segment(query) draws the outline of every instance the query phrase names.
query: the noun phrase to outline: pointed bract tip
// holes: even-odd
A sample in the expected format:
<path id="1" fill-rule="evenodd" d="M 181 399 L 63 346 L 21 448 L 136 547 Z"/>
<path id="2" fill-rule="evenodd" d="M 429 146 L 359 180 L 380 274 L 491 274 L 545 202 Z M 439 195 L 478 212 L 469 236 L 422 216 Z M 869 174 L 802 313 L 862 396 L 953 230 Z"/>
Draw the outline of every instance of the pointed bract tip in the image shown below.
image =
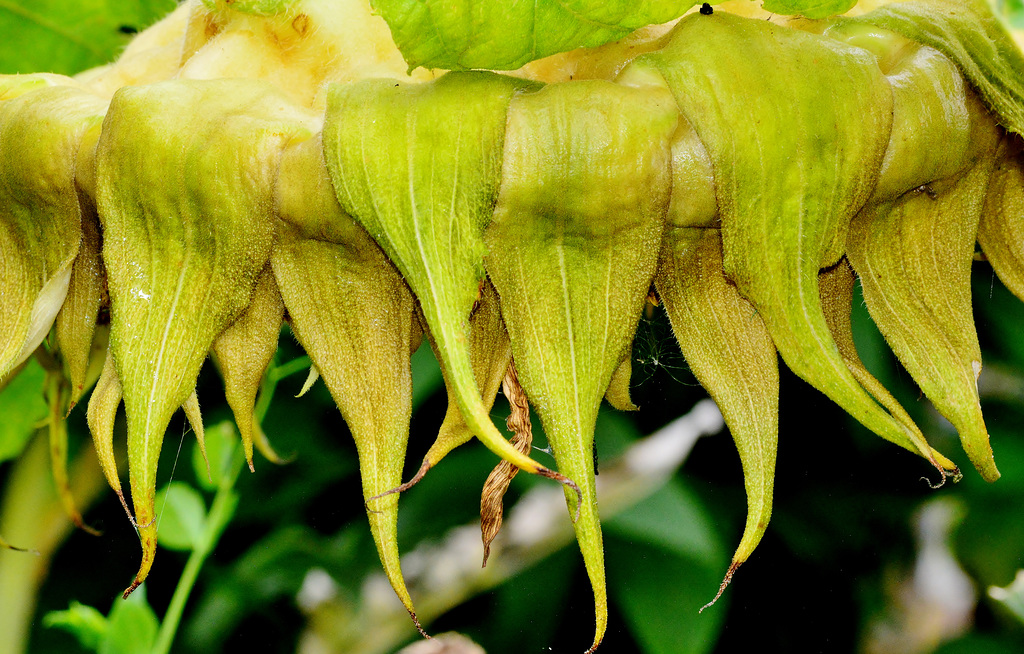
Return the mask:
<path id="1" fill-rule="evenodd" d="M 96 529 L 85 523 L 81 515 L 72 516 L 72 520 L 76 527 L 84 532 L 97 537 L 102 536 L 102 531 Z"/>
<path id="2" fill-rule="evenodd" d="M 731 582 L 735 573 L 743 562 L 741 561 L 733 561 L 730 566 L 714 598 L 709 602 L 700 608 L 698 612 L 700 614 L 706 609 L 714 605 L 720 598 Z"/>
<path id="3" fill-rule="evenodd" d="M 984 443 L 988 451 L 978 454 L 968 449 L 968 453 L 976 469 L 983 479 L 988 482 L 994 482 L 1000 478 L 1001 474 L 997 468 L 992 453 L 991 448 L 987 447 L 988 443 Z"/>
<path id="4" fill-rule="evenodd" d="M 187 419 L 195 434 L 198 446 L 205 463 L 208 478 L 212 483 L 212 474 L 205 446 L 205 430 L 202 418 L 196 390 L 194 388 L 192 392 L 181 406 L 185 413 Z"/>
<path id="5" fill-rule="evenodd" d="M 152 511 L 154 516 L 145 524 L 137 526 L 142 552 L 142 557 L 139 568 L 132 583 L 123 593 L 123 598 L 127 599 L 134 590 L 145 581 L 153 565 L 157 548 L 157 531 L 155 527 L 157 517 L 152 506 L 142 510 L 144 515 Z"/>
<path id="6" fill-rule="evenodd" d="M 123 592 L 122 599 L 127 600 L 130 595 L 143 583 L 143 580 L 136 577 L 133 581 L 131 585 Z"/>
<path id="7" fill-rule="evenodd" d="M 539 467 L 536 474 L 554 480 L 571 489 L 575 492 L 577 499 L 577 503 L 575 513 L 573 520 L 574 525 L 579 520 L 582 501 L 582 493 L 579 487 L 574 481 L 562 474 L 544 467 Z"/>
<path id="8" fill-rule="evenodd" d="M 122 491 L 117 488 L 115 491 L 130 522 L 135 529 L 139 529 L 139 526 L 135 519 L 135 518 L 127 504 L 124 495 Z"/>
<path id="9" fill-rule="evenodd" d="M 295 397 L 300 398 L 308 393 L 320 376 L 318 369 L 314 365 L 310 365 L 307 377 L 300 391 Z"/>
<path id="10" fill-rule="evenodd" d="M 366 500 L 367 510 L 373 510 L 369 508 L 369 503 L 392 494 L 405 492 L 410 489 L 422 480 L 426 473 L 430 470 L 431 464 L 425 459 L 422 463 L 419 469 L 412 479 L 396 487 L 379 494 L 371 497 Z"/>
<path id="11" fill-rule="evenodd" d="M 411 609 L 407 607 L 407 610 L 417 630 L 424 639 L 432 640 L 432 636 L 427 633 L 422 626 L 415 612 Z"/>
<path id="12" fill-rule="evenodd" d="M 963 476 L 958 467 L 954 466 L 950 468 L 941 467 L 937 465 L 936 467 L 939 471 L 941 475 L 941 480 L 937 483 L 933 483 L 928 477 L 921 477 L 921 480 L 925 482 L 929 487 L 930 489 L 935 490 L 942 488 L 944 486 L 948 479 L 952 478 L 954 484 L 959 482 Z"/>

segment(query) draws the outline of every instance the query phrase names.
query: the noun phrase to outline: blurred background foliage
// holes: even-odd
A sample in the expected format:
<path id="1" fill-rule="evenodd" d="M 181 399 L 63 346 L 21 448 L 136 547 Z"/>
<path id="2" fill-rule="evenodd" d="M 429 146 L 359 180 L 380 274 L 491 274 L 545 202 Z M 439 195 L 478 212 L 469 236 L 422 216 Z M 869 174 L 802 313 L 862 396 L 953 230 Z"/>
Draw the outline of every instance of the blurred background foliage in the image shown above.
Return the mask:
<path id="1" fill-rule="evenodd" d="M 870 435 L 824 397 L 784 370 L 782 379 L 780 444 L 772 525 L 757 551 L 716 606 L 698 616 L 697 609 L 714 595 L 742 526 L 746 508 L 739 460 L 726 431 L 699 440 L 679 472 L 647 498 L 604 521 L 612 621 L 602 651 L 660 653 L 734 652 L 754 647 L 767 651 L 968 654 L 1024 651 L 1024 579 L 1010 586 L 1024 559 L 1024 306 L 1003 287 L 984 261 L 975 268 L 975 313 L 986 362 L 979 386 L 1002 479 L 990 486 L 966 466 L 963 482 L 934 491 L 920 478 L 934 472 L 925 462 Z M 172 652 L 391 652 L 418 638 L 384 584 L 364 513 L 354 446 L 327 390 L 319 383 L 301 399 L 302 374 L 282 378 L 263 428 L 288 463 L 276 466 L 257 456 L 257 473 L 243 472 L 231 492 L 238 502 L 232 519 L 196 578 Z M 42 370 L 33 363 L 0 394 L 0 535 L 37 553 L 0 550 L 0 652 L 148 652 L 193 550 L 203 538 L 217 489 L 217 460 L 231 461 L 234 433 L 215 366 L 207 365 L 197 388 L 207 426 L 214 471 L 212 482 L 181 417 L 170 426 L 160 465 L 163 486 L 170 484 L 161 524 L 162 548 L 143 594 L 119 600 L 139 559 L 137 537 L 95 466 L 82 403 L 68 417 L 75 496 L 101 538 L 72 529 L 61 513 L 50 475 L 41 398 Z M 462 594 L 448 600 L 413 594 L 425 615 L 441 614 L 426 627 L 432 633 L 458 630 L 493 654 L 580 650 L 592 631 L 592 597 L 576 546 L 566 537 L 534 552 L 509 573 L 452 582 Z M 132 35 L 174 6 L 171 0 L 119 2 L 0 2 L 0 72 L 76 72 L 112 59 Z M 633 398 L 642 411 L 627 415 L 603 408 L 596 441 L 602 468 L 637 440 L 656 431 L 706 397 L 681 358 L 660 307 L 642 319 L 634 346 Z M 457 535 L 478 521 L 480 487 L 497 459 L 475 441 L 457 450 L 400 501 L 400 543 L 408 569 L 429 547 L 478 563 L 481 547 L 458 549 Z M 867 366 L 902 402 L 937 448 L 968 466 L 954 431 L 919 394 L 855 298 L 854 322 L 858 347 Z M 440 372 L 428 346 L 414 354 L 414 417 L 405 477 L 411 476 L 432 441 L 447 406 Z M 285 328 L 277 360 L 293 373 L 301 368 L 303 353 Z M 512 484 L 506 507 L 543 482 L 520 474 Z M 1024 28 L 1021 0 L 1003 0 L 1005 15 Z M 354 645 L 353 631 L 374 629 L 374 645 Z M 500 395 L 492 416 L 500 426 L 509 408 Z M 19 645 L 19 624 L 27 628 L 27 645 Z M 386 618 L 367 618 L 378 604 Z"/>

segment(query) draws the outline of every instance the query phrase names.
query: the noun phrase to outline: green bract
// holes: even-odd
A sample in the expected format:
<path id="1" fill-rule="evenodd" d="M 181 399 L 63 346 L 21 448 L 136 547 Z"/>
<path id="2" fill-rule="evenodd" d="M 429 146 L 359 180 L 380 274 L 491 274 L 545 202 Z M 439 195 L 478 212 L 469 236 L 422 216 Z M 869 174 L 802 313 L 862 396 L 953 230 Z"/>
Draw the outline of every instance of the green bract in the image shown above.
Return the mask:
<path id="1" fill-rule="evenodd" d="M 626 355 L 655 270 L 662 220 L 668 200 L 669 139 L 679 118 L 667 93 L 646 89 L 640 90 L 595 80 L 577 84 L 561 83 L 516 98 L 510 106 L 500 199 L 486 237 L 488 248 L 487 269 L 499 295 L 521 384 L 541 420 L 560 471 L 579 484 L 581 499 L 566 488 L 569 511 L 577 514 L 575 529 L 594 591 L 597 610 L 597 632 L 593 647 L 599 644 L 607 623 L 603 555 L 595 486 L 594 431 L 599 405 L 622 358 Z"/>
<path id="2" fill-rule="evenodd" d="M 329 0 L 203 2 L 185 4 L 135 40 L 118 62 L 75 79 L 52 75 L 0 76 L 0 385 L 24 369 L 17 392 L 44 386 L 56 477 L 68 512 L 82 525 L 66 487 L 64 416 L 95 382 L 86 414 L 102 468 L 141 536 L 143 561 L 128 593 L 147 577 L 157 549 L 156 470 L 165 429 L 180 406 L 204 443 L 195 380 L 208 353 L 216 359 L 251 469 L 254 445 L 275 461 L 253 411 L 284 320 L 312 360 L 310 384 L 322 376 L 356 443 L 370 528 L 388 579 L 415 620 L 414 605 L 401 574 L 397 535 L 398 499 L 453 449 L 475 437 L 505 461 L 485 490 L 485 541 L 494 537 L 512 466 L 560 481 L 594 594 L 597 624 L 590 652 L 602 642 L 608 618 L 595 463 L 595 426 L 602 397 L 618 409 L 636 410 L 630 397 L 631 345 L 645 301 L 661 299 L 690 368 L 720 406 L 742 460 L 748 499 L 748 522 L 721 589 L 759 543 L 771 515 L 778 432 L 779 359 L 879 436 L 923 457 L 944 478 L 960 474 L 859 359 L 849 316 L 857 276 L 871 317 L 923 392 L 959 431 L 968 457 L 986 480 L 999 478 L 975 385 L 983 363 L 971 311 L 970 269 L 977 241 L 1006 286 L 1024 300 L 1024 58 L 984 1 L 913 0 L 823 21 L 854 2 L 766 1 L 764 9 L 802 17 L 753 20 L 720 10 L 693 12 L 693 1 L 535 3 Z M 425 335 L 438 357 L 449 394 L 448 414 L 414 479 L 402 484 L 412 402 L 410 357 Z M 132 511 L 122 491 L 114 439 L 114 417 L 124 401 Z M 489 411 L 503 380 L 516 408 L 512 443 L 490 422 Z M 545 428 L 557 472 L 531 458 L 527 399 Z"/>

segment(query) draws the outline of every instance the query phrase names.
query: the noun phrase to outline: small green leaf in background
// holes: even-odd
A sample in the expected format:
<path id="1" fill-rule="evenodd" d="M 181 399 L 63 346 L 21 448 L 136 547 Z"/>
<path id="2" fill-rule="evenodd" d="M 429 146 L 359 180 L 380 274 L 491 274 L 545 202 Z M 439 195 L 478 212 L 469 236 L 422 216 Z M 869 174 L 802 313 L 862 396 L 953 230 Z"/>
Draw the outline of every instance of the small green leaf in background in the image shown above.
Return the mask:
<path id="1" fill-rule="evenodd" d="M 44 617 L 43 624 L 49 628 L 57 628 L 67 631 L 76 636 L 83 648 L 92 651 L 97 651 L 107 635 L 109 629 L 107 618 L 94 608 L 72 600 L 68 610 L 50 612 Z"/>
<path id="2" fill-rule="evenodd" d="M 729 556 L 702 502 L 681 483 L 672 483 L 631 509 L 606 522 L 605 546 L 609 562 L 608 573 L 611 601 L 621 612 L 645 654 L 701 654 L 712 651 L 726 615 L 726 607 L 720 604 L 698 615 L 699 608 L 714 596 L 727 565 Z"/>
<path id="3" fill-rule="evenodd" d="M 146 600 L 145 592 L 140 592 L 145 588 L 141 587 L 126 600 L 116 599 L 107 622 L 107 638 L 102 641 L 98 650 L 99 654 L 149 654 L 153 647 L 159 626 L 158 619 Z"/>
<path id="4" fill-rule="evenodd" d="M 49 612 L 44 619 L 44 626 L 60 628 L 74 634 L 85 649 L 103 654 L 149 654 L 153 648 L 159 625 L 157 617 L 147 602 L 143 586 L 126 600 L 115 599 L 109 617 L 105 617 L 95 608 L 72 601 L 68 610 Z"/>
<path id="5" fill-rule="evenodd" d="M 723 565 L 721 573 L 728 558 L 721 540 L 715 530 L 707 512 L 699 499 L 682 484 L 672 483 L 633 507 L 613 518 L 607 527 L 626 539 L 636 540 L 705 562 L 708 566 Z M 672 520 L 666 520 L 664 516 L 672 516 Z M 712 589 L 717 590 L 717 582 Z"/>
<path id="6" fill-rule="evenodd" d="M 31 358 L 17 375 L 0 393 L 0 462 L 16 457 L 20 454 L 30 437 L 35 433 L 37 426 L 47 415 L 47 406 L 41 393 L 45 378 L 45 372 L 35 359 Z"/>
<path id="7" fill-rule="evenodd" d="M 171 482 L 157 494 L 156 503 L 158 511 L 159 544 L 169 549 L 180 550 L 189 550 L 196 549 L 201 545 L 206 521 L 206 509 L 202 496 L 195 489 L 183 482 Z"/>
<path id="8" fill-rule="evenodd" d="M 1019 642 L 1014 639 L 1003 639 L 983 634 L 969 634 L 964 637 L 942 645 L 931 654 L 1016 654 L 1020 653 Z"/>
<path id="9" fill-rule="evenodd" d="M 1024 623 L 1024 570 L 1020 570 L 1011 584 L 1005 587 L 990 587 L 988 593 L 991 598 L 999 602 L 1009 610 Z"/>
<path id="10" fill-rule="evenodd" d="M 763 8 L 768 11 L 785 15 L 799 15 L 812 19 L 821 19 L 844 13 L 857 4 L 857 0 L 765 0 Z"/>
<path id="11" fill-rule="evenodd" d="M 1013 29 L 1024 29 L 1024 0 L 997 0 L 997 6 L 1001 15 L 1009 24 Z"/>
<path id="12" fill-rule="evenodd" d="M 223 421 L 205 431 L 205 439 L 206 459 L 204 459 L 201 449 L 197 445 L 193 447 L 192 458 L 193 469 L 199 485 L 206 490 L 213 491 L 218 488 L 222 478 L 231 471 L 231 462 L 240 440 L 232 422 L 228 421 Z"/>
<path id="13" fill-rule="evenodd" d="M 0 73 L 51 72 L 65 74 L 74 74 L 86 68 L 103 64 L 112 60 L 128 42 L 134 32 L 142 30 L 175 8 L 175 0 L 124 0 L 117 2 L 102 0 L 79 0 L 73 3 L 62 0 L 0 0 L 0 34 L 4 35 L 5 47 L 0 50 Z"/>

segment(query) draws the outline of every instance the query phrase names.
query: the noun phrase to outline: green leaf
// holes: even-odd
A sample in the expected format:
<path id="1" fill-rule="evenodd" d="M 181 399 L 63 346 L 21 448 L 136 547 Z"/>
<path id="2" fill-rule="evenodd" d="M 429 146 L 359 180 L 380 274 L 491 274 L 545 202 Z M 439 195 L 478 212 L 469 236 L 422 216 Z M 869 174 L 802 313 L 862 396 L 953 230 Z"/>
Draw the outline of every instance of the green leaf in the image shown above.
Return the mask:
<path id="1" fill-rule="evenodd" d="M 708 597 L 701 592 L 705 582 L 716 585 L 720 570 L 711 570 L 701 562 L 643 543 L 625 542 L 610 536 L 606 545 L 610 557 L 616 557 L 616 565 L 610 568 L 609 580 L 613 598 L 645 654 L 699 654 L 712 651 L 725 615 L 724 606 L 701 615 L 698 610 Z"/>
<path id="2" fill-rule="evenodd" d="M 934 650 L 934 654 L 1017 654 L 1020 650 L 1020 640 L 1007 635 L 1002 638 L 984 634 L 971 633 L 959 639 L 944 644 Z"/>
<path id="3" fill-rule="evenodd" d="M 232 11 L 261 16 L 273 15 L 281 13 L 287 10 L 291 5 L 296 3 L 295 0 L 243 0 L 239 1 L 229 0 L 202 0 L 205 7 L 211 11 L 215 11 L 218 7 L 218 5 L 229 6 Z"/>
<path id="4" fill-rule="evenodd" d="M 232 461 L 238 439 L 237 433 L 231 422 L 225 421 L 205 430 L 205 439 L 206 459 L 203 458 L 202 451 L 197 442 L 193 448 L 192 459 L 193 468 L 197 482 L 205 490 L 214 491 L 218 488 L 224 476 L 230 473 Z"/>
<path id="5" fill-rule="evenodd" d="M 857 4 L 857 0 L 766 0 L 763 4 L 764 10 L 784 15 L 798 15 L 812 19 L 820 19 L 844 13 Z"/>
<path id="6" fill-rule="evenodd" d="M 572 575 L 577 569 L 575 553 L 568 548 L 562 549 L 499 586 L 494 593 L 494 609 L 486 630 L 486 635 L 480 639 L 480 644 L 496 652 L 508 647 L 507 643 L 515 643 L 515 652 L 546 652 L 565 622 L 567 609 L 571 604 Z"/>
<path id="7" fill-rule="evenodd" d="M 455 70 L 477 69 L 512 70 L 537 59 L 578 48 L 599 46 L 621 38 L 644 26 L 669 22 L 701 2 L 697 0 L 538 0 L 534 2 L 510 2 L 489 0 L 372 0 L 373 7 L 387 22 L 395 41 L 411 68 L 419 66 Z M 780 14 L 822 18 L 843 13 L 855 5 L 858 0 L 767 0 L 764 9 Z"/>
<path id="8" fill-rule="evenodd" d="M 99 654 L 150 654 L 154 644 L 159 626 L 158 619 L 149 605 L 143 592 L 137 592 L 125 600 L 115 600 L 107 624 L 107 636 L 98 649 Z"/>
<path id="9" fill-rule="evenodd" d="M 5 46 L 0 50 L 0 71 L 25 73 L 43 70 L 66 74 L 72 74 L 110 61 L 125 47 L 134 31 L 140 31 L 174 8 L 175 0 L 127 0 L 112 3 L 105 0 L 84 0 L 73 2 L 61 0 L 0 0 L 0 34 L 4 35 Z"/>
<path id="10" fill-rule="evenodd" d="M 95 608 L 72 601 L 67 611 L 53 611 L 46 614 L 43 619 L 44 627 L 62 629 L 76 636 L 83 648 L 93 651 L 97 651 L 106 637 L 109 629 L 107 618 Z"/>
<path id="11" fill-rule="evenodd" d="M 169 549 L 178 550 L 191 550 L 199 548 L 202 544 L 206 524 L 206 508 L 202 496 L 195 489 L 183 482 L 172 482 L 157 493 L 156 504 L 158 510 L 159 544 Z"/>
<path id="12" fill-rule="evenodd" d="M 687 556 L 705 563 L 718 574 L 720 565 L 726 559 L 724 546 L 714 527 L 714 523 L 700 499 L 684 483 L 672 482 L 638 504 L 607 521 L 606 528 L 608 532 L 632 540 L 640 540 L 682 556 Z M 666 520 L 664 516 L 672 516 L 672 520 Z"/>
<path id="13" fill-rule="evenodd" d="M 672 483 L 637 506 L 607 522 L 605 546 L 609 560 L 609 584 L 612 602 L 621 612 L 645 654 L 698 654 L 712 650 L 726 614 L 724 607 L 717 607 L 698 615 L 698 610 L 711 596 L 718 585 L 727 554 L 708 514 L 697 497 L 680 484 Z"/>
<path id="14" fill-rule="evenodd" d="M 594 47 L 623 37 L 633 30 L 647 25 L 668 22 L 699 2 L 695 0 L 538 0 L 534 2 L 518 2 L 466 0 L 374 0 L 372 4 L 388 23 L 395 41 L 411 68 L 419 66 L 457 70 L 473 69 L 512 70 L 539 58 L 581 47 Z"/>
<path id="15" fill-rule="evenodd" d="M 0 423 L 0 462 L 17 457 L 35 432 L 38 424 L 46 417 L 48 409 L 42 393 L 46 373 L 33 357 L 14 378 L 8 381 L 6 386 L 0 393 L 0 416 L 4 416 Z"/>

